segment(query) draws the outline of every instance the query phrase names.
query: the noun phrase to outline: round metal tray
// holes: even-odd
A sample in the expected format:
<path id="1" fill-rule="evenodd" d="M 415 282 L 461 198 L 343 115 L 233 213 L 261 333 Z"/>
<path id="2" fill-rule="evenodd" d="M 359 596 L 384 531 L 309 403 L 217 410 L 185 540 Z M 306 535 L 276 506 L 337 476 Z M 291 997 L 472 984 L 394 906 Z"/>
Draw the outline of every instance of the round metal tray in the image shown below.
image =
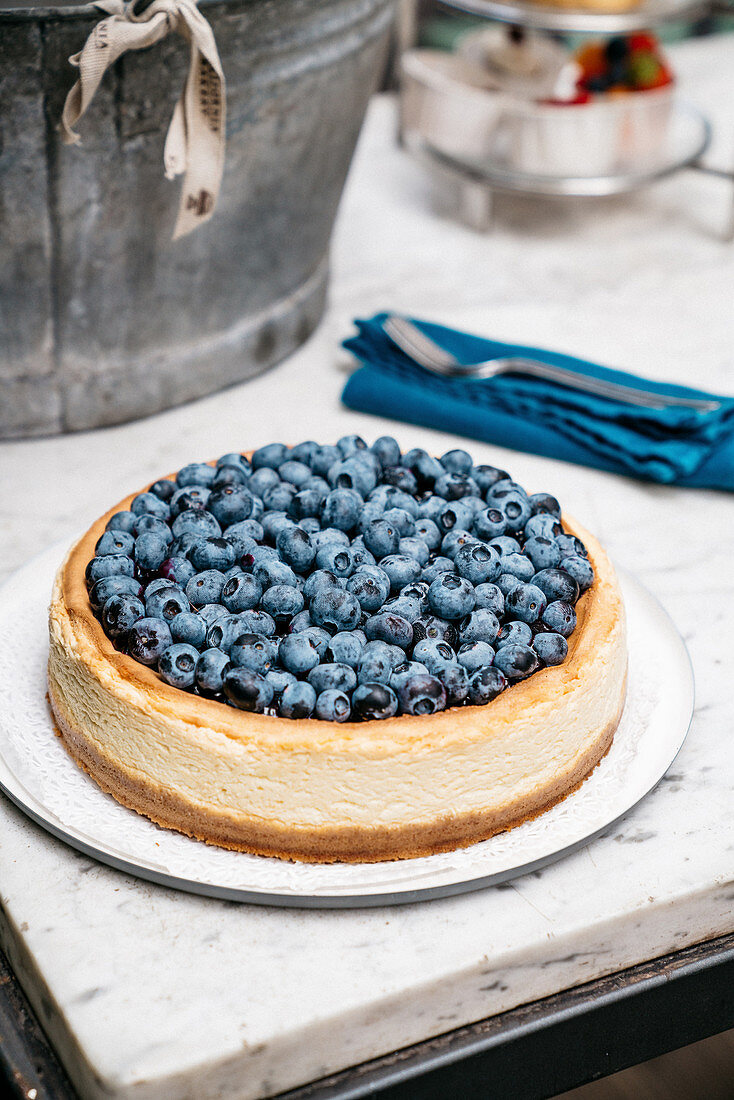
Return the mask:
<path id="1" fill-rule="evenodd" d="M 553 197 L 571 196 L 601 197 L 627 193 L 653 183 L 697 162 L 709 146 L 711 139 L 711 126 L 703 114 L 693 105 L 677 100 L 674 105 L 666 145 L 661 155 L 634 168 L 630 167 L 613 174 L 597 176 L 567 176 L 535 174 L 515 169 L 500 151 L 493 159 L 482 160 L 462 159 L 445 154 L 426 143 L 415 133 L 405 134 L 405 146 L 420 159 L 431 165 L 437 165 L 454 171 L 466 181 L 483 183 L 494 189 Z"/>
<path id="2" fill-rule="evenodd" d="M 710 10 L 709 0 L 645 0 L 634 10 L 616 13 L 604 13 L 572 8 L 555 8 L 549 5 L 517 2 L 513 3 L 506 0 L 441 0 L 449 7 L 496 20 L 550 31 L 598 34 L 614 34 L 646 29 L 665 22 L 680 19 L 694 19 Z"/>
<path id="3" fill-rule="evenodd" d="M 610 750 L 579 789 L 538 818 L 468 848 L 418 859 L 370 864 L 299 864 L 215 848 L 156 825 L 106 796 L 71 759 L 57 736 L 45 693 L 48 644 L 47 607 L 53 576 L 66 548 L 57 544 L 26 565 L 5 584 L 0 594 L 0 788 L 30 817 L 50 833 L 101 862 L 159 884 L 214 897 L 259 904 L 319 908 L 359 907 L 412 902 L 475 890 L 540 868 L 587 843 L 627 812 L 656 785 L 680 749 L 689 725 L 693 704 L 693 676 L 685 645 L 665 612 L 634 578 L 620 574 L 628 620 L 629 678 L 625 710 Z"/>

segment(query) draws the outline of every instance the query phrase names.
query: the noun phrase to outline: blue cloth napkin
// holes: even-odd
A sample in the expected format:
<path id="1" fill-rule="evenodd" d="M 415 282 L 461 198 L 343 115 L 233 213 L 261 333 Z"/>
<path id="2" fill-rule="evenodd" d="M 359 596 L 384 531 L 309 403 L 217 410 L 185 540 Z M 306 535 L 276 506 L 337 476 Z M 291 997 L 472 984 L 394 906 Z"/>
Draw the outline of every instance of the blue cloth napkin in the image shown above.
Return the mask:
<path id="1" fill-rule="evenodd" d="M 588 375 L 659 394 L 713 399 L 722 402 L 716 411 L 699 412 L 684 408 L 650 409 L 600 397 L 536 378 L 504 375 L 485 381 L 438 376 L 414 363 L 388 339 L 382 327 L 386 313 L 355 322 L 358 333 L 343 343 L 363 364 L 348 380 L 341 399 L 350 408 L 471 437 L 510 448 L 660 483 L 734 491 L 734 399 L 670 384 L 662 384 L 555 352 L 497 342 L 419 320 L 413 321 L 423 332 L 463 362 L 470 363 L 507 355 L 532 357 Z"/>

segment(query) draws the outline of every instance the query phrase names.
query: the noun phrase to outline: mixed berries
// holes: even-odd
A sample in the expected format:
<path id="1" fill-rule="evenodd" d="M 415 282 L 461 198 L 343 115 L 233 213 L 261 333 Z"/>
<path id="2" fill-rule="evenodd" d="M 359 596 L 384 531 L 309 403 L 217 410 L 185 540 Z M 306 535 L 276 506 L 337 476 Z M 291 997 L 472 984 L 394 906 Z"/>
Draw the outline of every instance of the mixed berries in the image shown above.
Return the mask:
<path id="1" fill-rule="evenodd" d="M 399 714 L 422 715 L 461 705 L 483 705 L 542 668 L 563 663 L 576 622 L 575 603 L 595 579 L 585 546 L 562 528 L 558 500 L 545 493 L 529 494 L 502 469 L 474 464 L 468 452 L 454 449 L 438 459 L 417 448 L 403 454 L 394 438 L 383 437 L 370 447 L 358 436 L 346 436 L 334 446 L 273 444 L 257 449 L 250 460 L 233 452 L 212 465 L 197 463 L 182 468 L 174 480 L 161 479 L 110 519 L 85 572 L 91 606 L 115 646 L 158 673 L 167 684 L 247 710 L 290 718 L 312 718 L 337 722 L 384 719 Z"/>
<path id="2" fill-rule="evenodd" d="M 588 95 L 597 93 L 620 94 L 663 87 L 673 82 L 673 76 L 661 53 L 657 39 L 649 33 L 637 33 L 627 36 L 613 37 L 604 42 L 590 42 L 582 46 L 575 55 L 575 59 L 581 70 L 577 86 L 579 93 Z"/>

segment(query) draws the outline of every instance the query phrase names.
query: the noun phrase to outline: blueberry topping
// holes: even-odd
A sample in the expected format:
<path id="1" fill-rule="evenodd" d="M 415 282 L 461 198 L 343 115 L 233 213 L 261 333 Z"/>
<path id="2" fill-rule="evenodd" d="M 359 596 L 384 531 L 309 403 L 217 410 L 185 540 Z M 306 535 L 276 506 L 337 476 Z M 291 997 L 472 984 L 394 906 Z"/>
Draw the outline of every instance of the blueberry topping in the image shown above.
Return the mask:
<path id="1" fill-rule="evenodd" d="M 403 454 L 393 437 L 381 437 L 370 448 L 360 436 L 349 435 L 333 446 L 306 441 L 292 448 L 278 442 L 259 448 L 250 460 L 232 451 L 213 464 L 193 463 L 134 497 L 129 509 L 109 518 L 85 571 L 90 604 L 114 645 L 157 672 L 167 683 L 244 709 L 283 717 L 343 722 L 432 713 L 449 707 L 487 704 L 511 684 L 565 660 L 577 620 L 575 604 L 595 579 L 584 543 L 564 530 L 560 505 L 549 493 L 529 494 L 502 469 L 473 463 L 468 451 L 453 448 L 439 460 L 418 447 Z"/>

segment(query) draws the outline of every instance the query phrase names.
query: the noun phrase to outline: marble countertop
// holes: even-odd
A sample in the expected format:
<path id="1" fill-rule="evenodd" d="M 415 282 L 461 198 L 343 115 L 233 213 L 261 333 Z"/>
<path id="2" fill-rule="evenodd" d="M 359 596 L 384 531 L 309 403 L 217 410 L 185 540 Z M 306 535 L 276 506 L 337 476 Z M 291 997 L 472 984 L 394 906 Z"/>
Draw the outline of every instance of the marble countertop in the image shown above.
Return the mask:
<path id="1" fill-rule="evenodd" d="M 599 839 L 547 869 L 475 894 L 400 907 L 345 911 L 282 910 L 209 900 L 154 886 L 101 866 L 55 841 L 0 798 L 0 940 L 83 1098 L 263 1098 L 379 1054 L 727 931 L 734 927 L 734 869 L 731 628 L 734 509 L 728 495 L 658 487 L 473 443 L 476 460 L 500 463 L 531 488 L 550 490 L 604 542 L 617 562 L 638 576 L 666 608 L 689 646 L 697 683 L 697 710 L 682 753 L 657 789 Z M 52 541 L 77 533 L 122 494 L 187 461 L 279 439 L 396 433 L 405 447 L 421 444 L 440 453 L 460 442 L 453 437 L 350 413 L 338 402 L 349 361 L 337 348 L 354 318 L 387 306 L 514 341 L 550 346 L 633 370 L 734 394 L 731 329 L 734 249 L 718 238 L 732 198 L 724 183 L 691 172 L 624 199 L 572 203 L 499 197 L 494 231 L 479 236 L 431 211 L 423 171 L 394 146 L 394 106 L 381 98 L 372 105 L 342 206 L 334 244 L 331 302 L 326 320 L 305 347 L 277 369 L 247 384 L 147 421 L 94 433 L 0 445 L 2 571 L 8 573 Z M 734 144 L 734 107 L 727 92 L 734 55 L 734 38 L 687 44 L 674 52 L 682 89 L 715 116 L 719 138 L 710 162 L 728 168 Z"/>

